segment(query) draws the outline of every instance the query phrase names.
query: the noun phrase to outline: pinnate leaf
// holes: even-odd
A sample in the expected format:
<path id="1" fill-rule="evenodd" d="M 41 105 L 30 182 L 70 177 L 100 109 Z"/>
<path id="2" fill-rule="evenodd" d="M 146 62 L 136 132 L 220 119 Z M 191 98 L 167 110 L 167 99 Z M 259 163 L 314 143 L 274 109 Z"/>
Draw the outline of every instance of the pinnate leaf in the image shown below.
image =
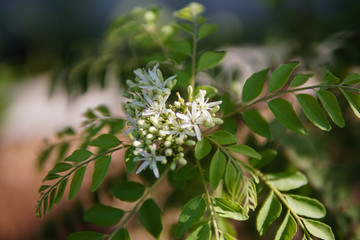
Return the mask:
<path id="1" fill-rule="evenodd" d="M 232 134 L 228 132 L 223 130 L 219 130 L 211 135 L 210 136 L 215 142 L 221 145 L 233 144 L 237 142 L 237 138 Z"/>
<path id="2" fill-rule="evenodd" d="M 268 91 L 270 93 L 274 92 L 281 89 L 287 82 L 288 81 L 290 76 L 293 72 L 299 63 L 300 62 L 289 62 L 291 63 L 283 64 L 278 67 L 271 73 L 269 82 Z"/>
<path id="3" fill-rule="evenodd" d="M 292 106 L 287 100 L 281 98 L 277 98 L 268 102 L 268 105 L 270 109 L 276 118 L 286 127 L 296 133 L 304 135 L 308 135 L 306 130 L 298 118 Z"/>
<path id="4" fill-rule="evenodd" d="M 224 57 L 226 53 L 223 51 L 206 51 L 200 55 L 199 60 L 198 58 L 197 70 L 200 71 L 212 68 L 216 66 Z"/>
<path id="5" fill-rule="evenodd" d="M 107 235 L 105 235 L 101 233 L 91 231 L 87 231 L 85 232 L 75 232 L 70 234 L 67 238 L 67 240 L 104 240 L 106 236 Z"/>
<path id="6" fill-rule="evenodd" d="M 232 145 L 228 147 L 229 150 L 233 152 L 241 154 L 258 159 L 261 159 L 262 156 L 252 148 L 250 146 L 244 145 Z"/>
<path id="7" fill-rule="evenodd" d="M 297 195 L 289 194 L 290 195 L 285 195 L 287 201 L 292 210 L 295 212 L 299 215 L 312 218 L 321 218 L 325 216 L 326 212 L 325 208 L 322 203 L 315 199 L 307 197 Z"/>
<path id="8" fill-rule="evenodd" d="M 337 126 L 341 127 L 341 128 L 345 126 L 345 122 L 342 116 L 342 112 L 335 95 L 329 91 L 319 90 L 318 92 L 317 90 L 317 95 L 319 98 L 322 104 L 326 110 L 332 120 Z"/>
<path id="9" fill-rule="evenodd" d="M 162 231 L 161 212 L 159 208 L 156 204 L 152 199 L 149 199 L 144 202 L 140 208 L 139 213 L 139 219 L 140 221 L 147 231 L 157 239 L 159 239 L 160 235 Z"/>
<path id="10" fill-rule="evenodd" d="M 130 240 L 130 236 L 127 229 L 125 228 L 123 228 L 117 231 L 117 232 L 112 239 L 113 240 Z"/>
<path id="11" fill-rule="evenodd" d="M 176 238 L 178 238 L 184 234 L 189 228 L 193 224 L 202 218 L 205 212 L 206 208 L 206 203 L 202 196 L 201 195 L 192 199 L 187 203 L 186 203 L 181 212 L 176 230 Z"/>
<path id="12" fill-rule="evenodd" d="M 308 181 L 305 175 L 300 172 L 288 173 L 290 172 L 281 172 L 283 173 L 269 174 L 266 176 L 268 181 L 275 187 L 279 190 L 282 191 L 287 191 L 296 189 L 307 184 L 309 182 Z"/>
<path id="13" fill-rule="evenodd" d="M 198 33 L 198 39 L 201 39 L 209 35 L 217 30 L 218 26 L 215 24 L 210 24 L 204 23 L 206 24 L 202 24 L 199 28 Z"/>
<path id="14" fill-rule="evenodd" d="M 61 181 L 58 187 L 56 197 L 55 195 L 54 203 L 57 204 L 61 201 L 62 198 L 68 182 L 69 178 L 66 178 L 62 181 Z"/>
<path id="15" fill-rule="evenodd" d="M 323 81 L 323 84 L 336 84 L 340 82 L 340 79 L 333 74 L 329 71 L 327 70 L 325 73 L 325 74 L 322 81 Z"/>
<path id="16" fill-rule="evenodd" d="M 68 195 L 69 200 L 72 200 L 76 195 L 80 189 L 83 181 L 84 176 L 86 169 L 86 167 L 85 166 L 80 168 L 75 172 L 70 185 L 69 197 Z"/>
<path id="17" fill-rule="evenodd" d="M 217 151 L 214 155 L 210 165 L 209 175 L 210 183 L 212 189 L 216 189 L 217 186 L 222 178 L 224 174 L 226 163 L 226 159 L 223 153 L 222 154 L 220 150 L 217 150 Z"/>
<path id="18" fill-rule="evenodd" d="M 111 156 L 109 155 L 104 155 L 106 156 L 102 156 L 95 160 L 94 169 L 92 177 L 91 191 L 94 192 L 100 185 L 103 181 L 109 168 L 111 161 Z"/>
<path id="19" fill-rule="evenodd" d="M 217 214 L 222 217 L 231 219 L 239 221 L 243 221 L 248 219 L 249 218 L 245 210 L 236 202 L 232 202 L 231 200 L 224 198 L 215 198 L 214 201 L 214 209 Z"/>
<path id="20" fill-rule="evenodd" d="M 118 138 L 111 134 L 103 134 L 101 135 L 89 143 L 90 146 L 93 146 L 98 147 L 102 149 L 108 149 L 113 148 L 121 144 L 121 142 Z"/>
<path id="21" fill-rule="evenodd" d="M 231 195 L 233 195 L 237 194 L 236 191 L 237 184 L 239 184 L 241 175 L 239 171 L 239 169 L 237 169 L 231 161 L 229 161 L 226 167 L 224 179 L 225 185 L 228 191 Z"/>
<path id="22" fill-rule="evenodd" d="M 259 111 L 255 109 L 251 109 L 242 113 L 242 117 L 245 123 L 252 131 L 261 136 L 269 139 L 273 139 L 272 133 L 271 133 L 270 129 L 269 124 L 259 112 Z"/>
<path id="23" fill-rule="evenodd" d="M 262 206 L 258 214 L 256 221 L 256 226 L 257 230 L 261 236 L 264 234 L 267 229 L 279 216 L 281 212 L 282 208 L 281 204 L 277 198 L 275 197 L 273 192 L 270 192 L 270 193 L 265 201 Z"/>
<path id="24" fill-rule="evenodd" d="M 281 225 L 276 234 L 275 239 L 276 240 L 292 240 L 297 231 L 297 225 L 294 219 L 290 213 L 291 212 L 288 212 L 285 217 Z"/>
<path id="25" fill-rule="evenodd" d="M 60 163 L 57 163 L 54 167 L 49 173 L 53 174 L 61 172 L 64 172 L 72 168 L 74 166 L 71 164 L 63 162 L 58 162 Z"/>
<path id="26" fill-rule="evenodd" d="M 206 138 L 202 138 L 202 140 L 197 142 L 195 146 L 195 156 L 197 159 L 201 159 L 208 155 L 210 153 L 211 149 L 211 145 Z"/>
<path id="27" fill-rule="evenodd" d="M 139 199 L 143 194 L 145 190 L 145 187 L 141 184 L 137 182 L 124 181 L 116 184 L 111 188 L 111 193 L 117 198 L 123 201 L 133 202 Z"/>
<path id="28" fill-rule="evenodd" d="M 196 177 L 197 173 L 197 167 L 193 164 L 187 163 L 189 164 L 187 164 L 176 171 L 174 175 L 174 179 L 177 181 L 183 181 L 190 180 Z"/>
<path id="29" fill-rule="evenodd" d="M 133 153 L 134 149 L 134 147 L 131 147 L 127 149 L 125 153 L 125 159 L 126 169 L 128 173 L 130 173 L 134 171 L 136 169 L 138 162 L 134 160 L 135 156 Z"/>
<path id="30" fill-rule="evenodd" d="M 243 88 L 242 94 L 242 98 L 243 102 L 248 102 L 254 99 L 260 95 L 263 89 L 265 81 L 266 80 L 269 69 L 270 68 L 268 68 L 257 72 L 256 72 L 249 77 L 246 81 Z"/>
<path id="31" fill-rule="evenodd" d="M 330 226 L 318 221 L 309 219 L 303 219 L 303 222 L 307 230 L 314 236 L 324 240 L 335 240 L 335 238 Z"/>
<path id="32" fill-rule="evenodd" d="M 63 161 L 69 161 L 77 163 L 80 162 L 84 161 L 91 157 L 94 154 L 89 151 L 84 149 L 77 149 L 79 150 L 75 150 L 71 155 L 64 159 L 66 160 Z"/>
<path id="33" fill-rule="evenodd" d="M 120 221 L 124 214 L 124 211 L 120 209 L 100 204 L 95 204 L 84 213 L 83 218 L 86 222 L 88 222 L 104 227 L 110 227 L 114 225 L 118 222 Z"/>
<path id="34" fill-rule="evenodd" d="M 344 96 L 345 96 L 353 111 L 358 118 L 360 118 L 360 95 L 357 94 L 353 92 L 346 90 L 341 90 Z"/>

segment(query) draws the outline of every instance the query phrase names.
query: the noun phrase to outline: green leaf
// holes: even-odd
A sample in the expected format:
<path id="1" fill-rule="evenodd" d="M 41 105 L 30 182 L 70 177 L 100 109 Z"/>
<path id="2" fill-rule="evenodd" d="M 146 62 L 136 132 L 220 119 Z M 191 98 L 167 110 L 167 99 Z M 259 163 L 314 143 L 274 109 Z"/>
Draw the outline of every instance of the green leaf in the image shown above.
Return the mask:
<path id="1" fill-rule="evenodd" d="M 84 176 L 86 170 L 86 166 L 80 168 L 75 172 L 71 182 L 69 194 L 68 196 L 69 200 L 72 200 L 76 195 L 80 189 L 81 187 Z"/>
<path id="2" fill-rule="evenodd" d="M 116 183 L 111 189 L 111 194 L 115 196 L 117 198 L 123 201 L 133 202 L 139 199 L 143 194 L 145 190 L 145 187 L 141 184 L 137 182 L 124 181 L 122 182 Z"/>
<path id="3" fill-rule="evenodd" d="M 360 117 L 360 95 L 357 95 L 356 93 L 346 90 L 342 90 L 341 88 L 341 91 L 346 98 L 352 109 L 355 114 L 359 119 Z"/>
<path id="4" fill-rule="evenodd" d="M 257 159 L 253 158 L 249 159 L 250 164 L 254 167 L 260 169 L 268 165 L 277 155 L 277 151 L 273 149 L 265 149 L 260 152 L 260 153 L 262 157 L 261 159 Z"/>
<path id="5" fill-rule="evenodd" d="M 111 161 L 111 155 L 104 155 L 106 156 L 102 156 L 95 160 L 94 169 L 92 177 L 92 182 L 90 190 L 93 192 L 98 188 L 103 181 L 109 168 Z"/>
<path id="6" fill-rule="evenodd" d="M 334 75 L 329 71 L 327 70 L 323 78 L 322 82 L 325 84 L 330 84 L 330 85 L 339 83 L 340 81 L 340 79 Z"/>
<path id="7" fill-rule="evenodd" d="M 101 233 L 91 231 L 87 231 L 85 232 L 75 232 L 70 234 L 67 238 L 67 240 L 104 240 L 106 236 L 107 235 L 105 235 Z"/>
<path id="8" fill-rule="evenodd" d="M 190 56 L 191 54 L 191 46 L 189 42 L 185 40 L 183 40 L 181 41 L 171 42 L 169 45 L 172 51 L 181 53 L 182 54 Z"/>
<path id="9" fill-rule="evenodd" d="M 89 143 L 90 146 L 93 146 L 98 147 L 102 149 L 108 149 L 113 148 L 121 144 L 121 142 L 118 138 L 111 134 L 103 134 L 101 135 Z"/>
<path id="10" fill-rule="evenodd" d="M 179 181 L 183 181 L 190 180 L 196 177 L 197 175 L 197 167 L 193 164 L 187 163 L 189 164 L 187 164 L 179 169 L 174 173 L 174 180 Z"/>
<path id="11" fill-rule="evenodd" d="M 138 162 L 133 159 L 136 157 L 133 153 L 134 147 L 131 147 L 127 149 L 125 153 L 125 159 L 126 169 L 128 173 L 130 173 L 134 171 L 136 169 Z"/>
<path id="12" fill-rule="evenodd" d="M 249 218 L 246 212 L 239 204 L 228 199 L 222 198 L 215 198 L 214 201 L 214 209 L 217 214 L 221 217 L 227 218 L 239 221 L 243 221 L 248 219 Z"/>
<path id="13" fill-rule="evenodd" d="M 57 157 L 55 161 L 56 162 L 58 162 L 62 160 L 67 153 L 68 150 L 70 145 L 68 142 L 63 142 L 59 144 Z"/>
<path id="14" fill-rule="evenodd" d="M 55 187 L 50 193 L 49 197 L 49 201 L 48 210 L 47 210 L 49 213 L 52 208 L 53 207 L 56 194 L 57 189 Z"/>
<path id="15" fill-rule="evenodd" d="M 178 85 L 183 87 L 187 87 L 190 83 L 190 77 L 186 72 L 182 70 L 177 69 L 173 72 L 175 72 L 177 81 L 177 85 L 175 86 L 179 86 Z"/>
<path id="16" fill-rule="evenodd" d="M 335 238 L 330 226 L 318 221 L 307 219 L 303 219 L 303 222 L 306 228 L 313 236 L 326 240 L 335 240 Z"/>
<path id="17" fill-rule="evenodd" d="M 233 152 L 241 154 L 258 159 L 260 159 L 262 158 L 261 154 L 260 154 L 254 150 L 254 149 L 249 146 L 245 145 L 232 145 L 228 147 L 229 150 Z"/>
<path id="18" fill-rule="evenodd" d="M 87 109 L 87 110 L 85 113 L 84 112 L 82 116 L 89 119 L 96 119 L 97 117 L 95 113 L 94 113 L 92 109 Z"/>
<path id="19" fill-rule="evenodd" d="M 282 191 L 287 191 L 296 189 L 307 184 L 309 182 L 308 181 L 305 175 L 300 172 L 288 173 L 290 172 L 281 172 L 283 173 L 270 174 L 266 175 L 268 181 L 275 187 L 279 190 Z"/>
<path id="20" fill-rule="evenodd" d="M 240 174 L 239 170 L 234 166 L 234 164 L 229 161 L 226 167 L 224 179 L 225 185 L 228 191 L 231 195 L 235 195 L 237 194 L 236 190 L 238 183 L 239 185 L 241 175 Z"/>
<path id="21" fill-rule="evenodd" d="M 199 90 L 204 90 L 206 91 L 206 95 L 205 98 L 210 98 L 214 96 L 218 93 L 218 89 L 214 87 L 205 85 L 200 85 L 196 87 L 194 91 L 194 95 L 196 96 L 199 92 Z"/>
<path id="22" fill-rule="evenodd" d="M 175 26 L 191 34 L 193 33 L 193 29 L 191 24 L 187 23 L 177 23 Z"/>
<path id="23" fill-rule="evenodd" d="M 110 128 L 109 134 L 116 134 L 126 126 L 126 121 L 123 119 L 106 119 L 102 121 L 107 124 Z"/>
<path id="24" fill-rule="evenodd" d="M 175 236 L 178 238 L 184 234 L 189 228 L 193 224 L 202 218 L 204 214 L 206 209 L 206 205 L 205 201 L 201 195 L 198 196 L 192 199 L 187 203 L 185 205 L 182 210 L 180 214 Z"/>
<path id="25" fill-rule="evenodd" d="M 197 228 L 194 232 L 192 232 L 190 236 L 185 239 L 187 240 L 210 240 L 211 238 L 211 228 L 209 223 L 205 223 Z"/>
<path id="26" fill-rule="evenodd" d="M 234 103 L 232 98 L 229 93 L 224 93 L 220 98 L 221 102 L 222 100 L 222 105 L 221 103 L 220 108 L 224 115 L 230 113 L 234 110 Z"/>
<path id="27" fill-rule="evenodd" d="M 210 153 L 211 149 L 212 148 L 210 143 L 209 143 L 207 139 L 203 138 L 202 139 L 202 140 L 197 142 L 195 146 L 195 156 L 197 159 L 201 159 L 208 155 Z"/>
<path id="28" fill-rule="evenodd" d="M 197 65 L 197 70 L 200 71 L 212 68 L 216 66 L 225 56 L 226 53 L 223 51 L 205 51 L 205 52 L 201 54 L 198 60 Z"/>
<path id="29" fill-rule="evenodd" d="M 281 98 L 277 98 L 268 102 L 268 105 L 270 109 L 276 118 L 286 127 L 296 133 L 304 135 L 308 135 L 306 130 L 298 118 L 292 106 L 287 100 Z"/>
<path id="30" fill-rule="evenodd" d="M 47 180 L 53 180 L 57 179 L 61 177 L 61 175 L 56 174 L 52 174 L 51 173 L 47 174 L 47 175 L 43 180 L 43 182 Z"/>
<path id="31" fill-rule="evenodd" d="M 356 73 L 351 73 L 343 80 L 342 84 L 347 85 L 351 85 L 355 84 L 360 83 L 360 74 Z"/>
<path id="32" fill-rule="evenodd" d="M 117 232 L 112 239 L 113 240 L 130 240 L 130 236 L 126 228 L 121 228 L 121 229 L 117 231 Z"/>
<path id="33" fill-rule="evenodd" d="M 58 163 L 54 166 L 54 168 L 48 173 L 52 174 L 59 173 L 59 172 L 63 172 L 67 171 L 73 167 L 73 165 L 68 163 L 62 162 L 60 162 Z"/>
<path id="34" fill-rule="evenodd" d="M 152 199 L 149 199 L 144 202 L 140 208 L 139 213 L 139 219 L 140 221 L 147 231 L 157 239 L 159 239 L 161 233 L 163 228 L 162 229 L 161 216 L 161 212 L 159 208 L 156 204 Z"/>
<path id="35" fill-rule="evenodd" d="M 226 240 L 236 240 L 238 239 L 225 232 L 223 234 L 223 239 Z"/>
<path id="36" fill-rule="evenodd" d="M 294 219 L 290 213 L 291 212 L 288 212 L 283 221 L 276 234 L 275 239 L 276 240 L 292 240 L 297 231 L 297 225 Z"/>
<path id="37" fill-rule="evenodd" d="M 54 203 L 57 204 L 60 202 L 62 198 L 68 182 L 69 178 L 65 178 L 63 181 L 61 181 L 57 190 L 57 193 L 54 200 Z"/>
<path id="38" fill-rule="evenodd" d="M 110 116 L 110 112 L 107 106 L 103 105 L 100 105 L 96 107 L 95 110 L 96 110 L 102 114 L 104 116 Z"/>
<path id="39" fill-rule="evenodd" d="M 306 83 L 310 78 L 314 76 L 313 74 L 298 74 L 296 75 L 295 75 L 291 82 L 289 86 L 295 88 L 293 87 L 298 87 Z"/>
<path id="40" fill-rule="evenodd" d="M 220 131 L 217 131 L 211 135 L 210 136 L 216 143 L 220 145 L 224 145 L 233 144 L 237 142 L 237 138 L 232 134 L 228 132 L 223 130 L 218 130 Z"/>
<path id="41" fill-rule="evenodd" d="M 198 32 L 198 40 L 199 40 L 211 34 L 217 30 L 218 26 L 215 24 L 210 24 L 204 23 L 206 24 L 203 24 L 199 27 Z"/>
<path id="42" fill-rule="evenodd" d="M 252 131 L 261 136 L 269 139 L 273 139 L 273 137 L 268 123 L 263 117 L 258 110 L 254 109 L 249 110 L 242 113 L 242 117 L 245 123 Z"/>
<path id="43" fill-rule="evenodd" d="M 342 128 L 343 127 L 345 126 L 345 122 L 342 116 L 342 112 L 335 95 L 332 93 L 328 91 L 319 90 L 318 92 L 317 90 L 317 95 L 322 103 L 322 104 L 328 113 L 333 122 L 338 126 Z"/>
<path id="44" fill-rule="evenodd" d="M 69 161 L 74 162 L 76 163 L 81 162 L 88 159 L 89 158 L 94 154 L 89 151 L 84 149 L 77 149 L 79 150 L 75 150 L 71 155 L 64 159 L 64 161 Z"/>
<path id="45" fill-rule="evenodd" d="M 235 117 L 231 117 L 229 118 L 223 119 L 223 123 L 222 126 L 224 130 L 232 134 L 236 134 L 238 125 L 237 120 Z"/>
<path id="46" fill-rule="evenodd" d="M 123 216 L 125 212 L 123 210 L 109 206 L 104 205 L 100 204 L 95 204 L 84 213 L 83 217 L 84 221 L 88 222 L 104 227 L 110 227 L 114 225 L 120 221 Z"/>
<path id="47" fill-rule="evenodd" d="M 47 189 L 51 187 L 50 185 L 42 185 L 38 190 L 39 193 L 42 192 Z"/>
<path id="48" fill-rule="evenodd" d="M 299 215 L 312 218 L 321 218 L 325 216 L 326 214 L 326 210 L 322 203 L 315 199 L 297 195 L 289 194 L 290 195 L 285 195 L 287 201 L 290 207 L 293 211 Z"/>
<path id="49" fill-rule="evenodd" d="M 211 187 L 215 190 L 217 186 L 222 178 L 224 174 L 226 162 L 226 159 L 224 155 L 219 151 L 221 150 L 217 150 L 213 157 L 213 158 L 210 164 L 209 177 Z"/>
<path id="50" fill-rule="evenodd" d="M 281 89 L 287 82 L 288 81 L 290 76 L 293 72 L 299 63 L 300 62 L 289 62 L 291 63 L 283 64 L 278 67 L 271 73 L 269 82 L 268 91 L 270 93 L 274 92 Z"/>
<path id="51" fill-rule="evenodd" d="M 258 214 L 256 221 L 256 226 L 258 233 L 259 231 L 260 236 L 262 236 L 270 225 L 278 218 L 281 212 L 282 208 L 281 204 L 277 198 L 275 197 L 273 192 L 270 192 L 270 193 L 265 201 L 262 206 Z"/>
<path id="52" fill-rule="evenodd" d="M 297 94 L 296 97 L 304 113 L 309 120 L 311 122 L 317 127 L 323 130 L 327 131 L 331 130 L 331 127 L 325 115 L 317 101 L 312 95 L 306 94 Z"/>
<path id="53" fill-rule="evenodd" d="M 248 102 L 254 99 L 260 95 L 263 89 L 265 81 L 266 81 L 267 75 L 269 71 L 269 68 L 263 70 L 262 71 L 256 72 L 249 77 L 246 81 L 243 88 L 242 94 L 242 98 L 243 102 Z"/>

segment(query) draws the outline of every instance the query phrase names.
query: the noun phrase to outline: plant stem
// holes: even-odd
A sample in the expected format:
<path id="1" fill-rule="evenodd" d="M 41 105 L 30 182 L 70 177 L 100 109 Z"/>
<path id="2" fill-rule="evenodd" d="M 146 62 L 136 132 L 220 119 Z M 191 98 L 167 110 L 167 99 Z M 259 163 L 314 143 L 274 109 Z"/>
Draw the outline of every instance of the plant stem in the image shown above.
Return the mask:
<path id="1" fill-rule="evenodd" d="M 196 158 L 195 157 L 196 162 L 203 185 L 206 197 L 209 204 L 210 213 L 211 217 L 212 224 L 214 228 L 215 235 L 215 239 L 218 240 L 220 239 L 218 234 L 219 230 L 217 225 L 215 212 L 214 207 L 212 203 L 211 197 L 209 192 L 207 186 L 203 173 L 203 172 L 200 161 Z"/>
<path id="2" fill-rule="evenodd" d="M 117 226 L 114 231 L 113 230 L 108 239 L 109 240 L 111 240 L 120 229 L 122 229 L 126 222 L 136 213 L 138 209 L 143 203 L 147 198 L 148 196 L 153 190 L 167 175 L 170 169 L 170 166 L 165 169 L 160 178 L 151 186 L 147 189 L 147 190 L 139 200 L 133 208 L 128 214 Z"/>
<path id="3" fill-rule="evenodd" d="M 195 85 L 196 69 L 196 61 L 197 53 L 196 55 L 197 49 L 197 27 L 198 29 L 197 23 L 196 16 L 194 20 L 193 18 L 193 31 L 192 36 L 193 40 L 192 53 L 192 60 L 191 58 L 192 63 L 192 67 L 190 83 L 191 86 L 194 90 Z"/>
<path id="4" fill-rule="evenodd" d="M 256 104 L 270 99 L 278 96 L 284 94 L 300 91 L 318 88 L 324 87 L 325 88 L 337 88 L 349 90 L 358 91 L 359 89 L 353 87 L 341 85 L 326 85 L 318 84 L 320 85 L 315 85 L 299 88 L 289 89 L 284 91 L 278 92 L 276 92 L 258 99 L 245 105 L 244 105 L 237 109 L 223 116 L 224 120 L 226 118 L 228 118 L 240 112 L 242 112 L 246 109 Z"/>

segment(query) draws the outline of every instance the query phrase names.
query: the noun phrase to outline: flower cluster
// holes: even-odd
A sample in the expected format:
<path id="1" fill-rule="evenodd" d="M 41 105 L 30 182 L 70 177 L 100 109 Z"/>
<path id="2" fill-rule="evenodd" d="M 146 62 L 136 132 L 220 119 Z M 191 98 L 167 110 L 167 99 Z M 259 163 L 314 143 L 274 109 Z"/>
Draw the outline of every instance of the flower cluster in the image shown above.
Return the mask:
<path id="1" fill-rule="evenodd" d="M 191 86 L 188 87 L 189 100 L 186 101 L 177 93 L 178 100 L 171 105 L 167 105 L 166 103 L 176 82 L 175 76 L 169 77 L 165 81 L 157 65 L 151 69 L 138 69 L 134 71 L 136 77 L 134 81 L 128 80 L 126 82 L 129 87 L 130 93 L 126 93 L 124 96 L 130 99 L 125 105 L 125 109 L 129 125 L 133 126 L 125 133 L 130 133 L 133 138 L 135 161 L 143 161 L 136 173 L 140 172 L 148 167 L 153 171 L 155 177 L 159 178 L 159 171 L 157 167 L 158 162 L 165 164 L 170 160 L 172 161 L 171 169 L 175 169 L 177 163 L 183 165 L 187 162 L 184 158 L 184 146 L 195 146 L 196 140 L 200 141 L 202 137 L 200 126 L 211 127 L 223 123 L 221 119 L 215 118 L 215 114 L 220 108 L 221 101 L 210 102 L 205 97 L 206 91 L 201 89 L 197 95 L 193 98 L 193 90 Z"/>

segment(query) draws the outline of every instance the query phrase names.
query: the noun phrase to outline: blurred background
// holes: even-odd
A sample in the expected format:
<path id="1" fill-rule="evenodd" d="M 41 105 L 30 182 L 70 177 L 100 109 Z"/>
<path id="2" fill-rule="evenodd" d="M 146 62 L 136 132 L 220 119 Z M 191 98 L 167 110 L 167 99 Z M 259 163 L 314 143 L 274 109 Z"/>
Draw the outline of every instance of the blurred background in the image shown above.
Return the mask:
<path id="1" fill-rule="evenodd" d="M 69 74 L 70 69 L 82 64 L 82 60 L 99 53 L 118 47 L 125 49 L 127 45 L 105 45 L 103 39 L 109 31 L 110 24 L 120 15 L 129 13 L 133 8 L 159 6 L 163 22 L 173 22 L 172 12 L 185 6 L 190 1 L 112 0 L 108 1 L 92 0 L 85 1 L 75 0 L 16 0 L 10 1 L 0 0 L 0 187 L 2 195 L 0 199 L 0 239 L 65 239 L 66 234 L 73 230 L 64 224 L 60 226 L 54 221 L 58 217 L 66 218 L 75 213 L 61 205 L 55 208 L 55 212 L 42 219 L 36 219 L 34 206 L 38 196 L 37 191 L 46 170 L 38 170 L 36 160 L 44 144 L 44 139 L 53 137 L 57 131 L 68 125 L 78 126 L 82 119 L 81 114 L 89 107 L 106 104 L 117 114 L 121 114 L 121 81 L 126 80 L 126 70 L 118 76 L 107 76 L 98 81 L 77 81 L 76 74 Z M 231 64 L 230 71 L 236 68 L 243 79 L 259 67 L 275 66 L 286 61 L 296 59 L 301 60 L 302 68 L 322 75 L 328 69 L 340 78 L 351 72 L 360 72 L 360 0 L 305 0 L 301 1 L 279 0 L 222 0 L 199 0 L 206 8 L 205 16 L 212 22 L 219 25 L 217 32 L 210 37 L 203 47 L 220 47 L 230 51 L 224 62 Z M 307 173 L 313 185 L 313 194 L 324 201 L 330 212 L 328 222 L 333 225 L 338 239 L 360 239 L 360 178 L 359 173 L 360 123 L 342 101 L 347 126 L 343 129 L 334 128 L 333 132 L 315 134 L 309 141 L 297 136 L 289 136 L 278 130 L 278 136 L 283 145 L 292 149 L 294 154 L 304 160 L 300 163 L 289 161 Z M 257 233 L 250 227 L 243 239 L 258 239 Z M 127 61 L 128 52 L 124 50 L 121 56 Z M 314 165 L 314 159 L 319 161 Z"/>

